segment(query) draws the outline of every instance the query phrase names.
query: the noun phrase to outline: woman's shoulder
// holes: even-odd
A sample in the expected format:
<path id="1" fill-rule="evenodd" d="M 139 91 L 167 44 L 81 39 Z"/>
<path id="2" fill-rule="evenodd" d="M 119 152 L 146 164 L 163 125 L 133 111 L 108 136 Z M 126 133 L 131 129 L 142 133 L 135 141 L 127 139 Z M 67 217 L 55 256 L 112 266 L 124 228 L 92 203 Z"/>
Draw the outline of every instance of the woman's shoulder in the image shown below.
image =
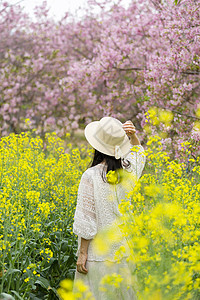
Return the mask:
<path id="1" fill-rule="evenodd" d="M 105 166 L 101 164 L 97 164 L 99 165 L 96 165 L 92 167 L 90 167 L 83 172 L 82 177 L 82 178 L 93 179 L 98 172 L 99 175 L 99 171 Z"/>
<path id="2" fill-rule="evenodd" d="M 95 169 L 96 165 L 95 167 L 90 167 L 83 172 L 82 174 L 82 178 L 91 178 L 94 174 Z"/>

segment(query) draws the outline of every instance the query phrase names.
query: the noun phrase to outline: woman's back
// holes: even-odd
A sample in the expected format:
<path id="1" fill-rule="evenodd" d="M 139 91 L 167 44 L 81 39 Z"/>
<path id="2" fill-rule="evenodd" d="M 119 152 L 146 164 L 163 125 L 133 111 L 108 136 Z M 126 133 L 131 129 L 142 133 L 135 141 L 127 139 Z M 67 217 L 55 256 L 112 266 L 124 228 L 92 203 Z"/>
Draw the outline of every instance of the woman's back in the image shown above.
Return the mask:
<path id="1" fill-rule="evenodd" d="M 76 210 L 74 219 L 73 232 L 78 235 L 78 250 L 76 254 L 78 257 L 79 253 L 81 237 L 88 239 L 92 239 L 103 229 L 112 225 L 115 220 L 120 216 L 118 206 L 122 199 L 125 199 L 127 193 L 134 185 L 135 177 L 140 178 L 145 162 L 144 150 L 142 146 L 138 145 L 138 152 L 132 151 L 124 158 L 130 161 L 130 167 L 123 173 L 131 174 L 134 179 L 129 179 L 129 189 L 123 180 L 121 183 L 114 185 L 104 181 L 101 173 L 106 171 L 106 163 L 101 163 L 88 169 L 83 173 L 79 187 Z M 88 261 L 101 261 L 105 260 L 105 256 L 101 256 L 96 254 L 93 248 L 93 239 L 88 248 Z M 126 241 L 122 240 L 118 243 L 113 244 L 106 259 L 113 260 L 115 251 Z"/>

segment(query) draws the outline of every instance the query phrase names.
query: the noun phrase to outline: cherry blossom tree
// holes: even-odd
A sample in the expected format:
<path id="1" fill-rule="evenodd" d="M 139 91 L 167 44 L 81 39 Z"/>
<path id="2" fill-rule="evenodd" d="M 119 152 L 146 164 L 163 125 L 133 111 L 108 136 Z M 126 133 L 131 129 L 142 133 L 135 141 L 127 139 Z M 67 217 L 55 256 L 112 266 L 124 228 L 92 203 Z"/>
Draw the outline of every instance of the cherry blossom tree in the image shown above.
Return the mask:
<path id="1" fill-rule="evenodd" d="M 1 119 L 0 124 L 3 134 L 13 131 L 18 132 L 26 129 L 25 118 L 30 119 L 29 126 L 37 128 L 38 132 L 43 133 L 49 130 L 54 130 L 63 136 L 68 130 L 72 131 L 106 115 L 114 116 L 123 120 L 132 119 L 139 131 L 144 127 L 148 109 L 152 106 L 159 109 L 158 115 L 163 108 L 174 113 L 173 121 L 168 127 L 164 121 L 154 125 L 154 130 L 159 130 L 167 132 L 169 142 L 173 143 L 189 138 L 194 122 L 198 118 L 195 114 L 199 102 L 200 28 L 199 3 L 193 0 L 177 1 L 166 0 L 162 2 L 158 0 L 132 0 L 127 10 L 118 2 L 108 1 L 104 2 L 90 1 L 91 9 L 87 11 L 87 15 L 80 20 L 73 19 L 68 14 L 57 23 L 49 17 L 48 9 L 46 3 L 35 9 L 36 21 L 32 20 L 21 10 L 20 6 L 9 6 L 7 2 L 1 3 L 0 12 L 1 31 L 0 64 L 1 103 L 0 107 Z M 93 13 L 92 7 L 99 7 L 98 14 Z"/>
<path id="2" fill-rule="evenodd" d="M 9 132 L 19 132 L 26 129 L 25 119 L 29 119 L 29 127 L 36 128 L 38 132 L 43 133 L 49 130 L 57 130 L 61 135 L 73 128 L 77 128 L 80 117 L 79 109 L 76 105 L 73 95 L 67 94 L 64 88 L 64 83 L 63 78 L 65 78 L 70 65 L 75 61 L 79 61 L 89 54 L 91 46 L 89 40 L 86 46 L 79 32 L 79 24 L 69 21 L 67 14 L 58 24 L 49 18 L 46 3 L 35 9 L 36 21 L 30 20 L 27 15 L 23 14 L 19 6 L 11 6 L 6 2 L 1 5 L 1 11 L 0 16 L 2 29 L 0 33 L 1 42 L 0 55 L 0 63 L 1 69 L 0 73 L 1 95 L 1 104 L 0 108 L 1 120 L 1 131 L 3 135 Z M 88 32 L 92 31 L 89 26 Z"/>

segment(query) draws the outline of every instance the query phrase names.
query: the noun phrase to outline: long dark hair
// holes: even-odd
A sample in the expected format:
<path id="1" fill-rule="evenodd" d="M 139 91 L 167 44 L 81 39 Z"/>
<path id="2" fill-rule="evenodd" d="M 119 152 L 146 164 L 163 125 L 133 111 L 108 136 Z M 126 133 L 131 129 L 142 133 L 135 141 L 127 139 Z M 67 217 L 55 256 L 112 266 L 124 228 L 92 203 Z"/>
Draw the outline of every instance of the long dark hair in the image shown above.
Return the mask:
<path id="1" fill-rule="evenodd" d="M 98 164 L 104 161 L 105 158 L 106 163 L 102 173 L 102 178 L 104 182 L 108 182 L 106 176 L 106 175 L 110 170 L 115 171 L 117 172 L 118 176 L 118 182 L 121 182 L 121 178 L 122 179 L 118 171 L 118 170 L 123 169 L 123 165 L 125 168 L 129 168 L 131 165 L 129 161 L 124 159 L 117 159 L 113 156 L 110 156 L 103 153 L 95 149 L 94 150 L 94 155 L 92 161 L 89 166 L 90 167 L 96 166 Z"/>

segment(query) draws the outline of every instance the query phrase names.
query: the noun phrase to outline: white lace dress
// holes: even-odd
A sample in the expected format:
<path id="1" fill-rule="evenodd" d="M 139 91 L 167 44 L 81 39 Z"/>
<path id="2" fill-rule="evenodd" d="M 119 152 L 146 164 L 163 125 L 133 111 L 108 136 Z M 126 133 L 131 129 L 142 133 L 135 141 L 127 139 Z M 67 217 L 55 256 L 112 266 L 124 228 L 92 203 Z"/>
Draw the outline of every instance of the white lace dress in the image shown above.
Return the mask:
<path id="1" fill-rule="evenodd" d="M 83 174 L 79 185 L 76 210 L 74 215 L 73 232 L 74 234 L 78 235 L 78 249 L 76 253 L 77 257 L 79 254 L 81 242 L 81 237 L 88 240 L 91 240 L 88 249 L 88 256 L 86 266 L 88 270 L 88 274 L 83 274 L 76 271 L 74 280 L 81 279 L 89 286 L 96 300 L 119 299 L 133 300 L 135 297 L 133 290 L 130 288 L 120 289 L 114 288 L 110 289 L 110 294 L 98 291 L 98 287 L 102 277 L 107 274 L 115 273 L 120 274 L 120 268 L 128 267 L 125 257 L 119 265 L 114 260 L 114 254 L 120 245 L 124 244 L 124 240 L 117 243 L 113 244 L 107 256 L 96 255 L 93 246 L 93 240 L 98 233 L 99 232 L 112 224 L 120 214 L 118 207 L 120 200 L 125 198 L 127 191 L 120 183 L 116 185 L 115 193 L 113 193 L 113 185 L 103 181 L 102 176 L 102 172 L 106 167 L 104 163 L 101 163 L 86 170 Z M 129 152 L 125 159 L 129 161 L 131 165 L 127 168 L 127 172 L 131 172 L 139 178 L 144 167 L 145 161 L 144 148 L 139 144 L 136 151 L 129 151 Z M 110 266 L 108 267 L 103 263 L 106 261 L 110 261 Z M 109 200 L 114 194 L 114 201 Z M 134 181 L 131 185 L 134 186 Z"/>

